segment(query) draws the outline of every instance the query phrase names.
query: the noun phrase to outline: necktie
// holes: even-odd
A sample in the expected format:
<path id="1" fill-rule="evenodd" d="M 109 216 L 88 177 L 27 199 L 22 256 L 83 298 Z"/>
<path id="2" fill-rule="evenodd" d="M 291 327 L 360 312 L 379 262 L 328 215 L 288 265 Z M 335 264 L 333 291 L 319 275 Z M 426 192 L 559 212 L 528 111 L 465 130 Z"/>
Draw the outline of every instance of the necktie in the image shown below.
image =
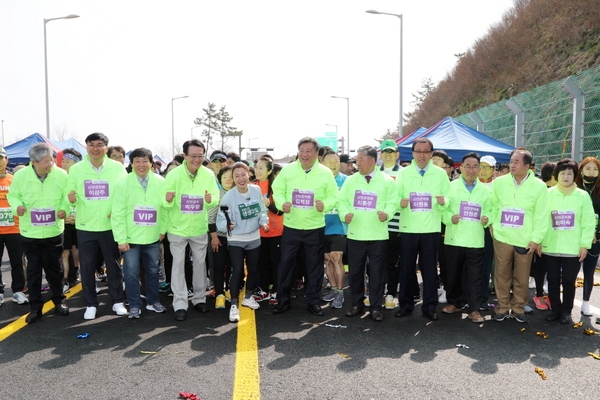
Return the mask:
<path id="1" fill-rule="evenodd" d="M 370 175 L 366 175 L 365 178 L 368 184 L 370 183 L 371 177 Z"/>
<path id="2" fill-rule="evenodd" d="M 421 169 L 419 172 L 421 176 L 424 176 L 425 172 L 425 170 Z"/>

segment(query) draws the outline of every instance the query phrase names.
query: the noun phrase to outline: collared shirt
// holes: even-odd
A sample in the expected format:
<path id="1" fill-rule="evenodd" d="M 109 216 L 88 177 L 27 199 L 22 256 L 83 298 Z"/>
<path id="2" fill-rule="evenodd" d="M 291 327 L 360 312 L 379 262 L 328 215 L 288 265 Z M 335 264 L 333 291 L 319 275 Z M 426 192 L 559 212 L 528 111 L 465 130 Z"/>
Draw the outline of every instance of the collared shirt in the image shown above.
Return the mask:
<path id="1" fill-rule="evenodd" d="M 148 177 L 143 177 L 143 178 L 137 175 L 136 176 L 138 181 L 141 185 L 144 190 L 145 191 L 146 191 L 148 182 Z"/>
<path id="2" fill-rule="evenodd" d="M 521 182 L 522 183 L 517 183 L 516 179 L 515 179 L 513 175 L 513 182 L 517 188 L 521 186 L 529 177 L 529 174 L 526 174 L 526 175 Z"/>
<path id="3" fill-rule="evenodd" d="M 414 164 L 416 168 L 418 173 L 420 174 L 420 170 L 425 171 L 424 173 L 426 173 L 427 172 L 429 167 L 429 162 L 424 168 L 420 168 L 416 163 L 415 161 L 415 164 Z"/>
<path id="4" fill-rule="evenodd" d="M 94 170 L 99 174 L 102 172 L 104 166 L 104 162 L 98 167 L 97 168 L 91 163 L 91 159 L 88 159 L 88 161 Z"/>
<path id="5" fill-rule="evenodd" d="M 467 189 L 471 194 L 473 190 L 474 189 L 477 182 L 477 178 L 473 183 L 474 184 L 469 185 L 466 181 L 466 180 L 463 179 L 464 184 Z"/>

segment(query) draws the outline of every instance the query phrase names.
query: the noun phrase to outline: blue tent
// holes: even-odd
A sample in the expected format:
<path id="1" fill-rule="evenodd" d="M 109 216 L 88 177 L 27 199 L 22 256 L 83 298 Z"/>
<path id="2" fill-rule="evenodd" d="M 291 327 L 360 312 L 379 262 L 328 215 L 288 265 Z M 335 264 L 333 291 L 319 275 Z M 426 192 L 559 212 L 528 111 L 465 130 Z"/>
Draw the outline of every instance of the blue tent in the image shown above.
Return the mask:
<path id="1" fill-rule="evenodd" d="M 458 163 L 464 155 L 470 152 L 476 152 L 481 156 L 488 155 L 492 155 L 498 163 L 505 162 L 509 162 L 510 154 L 515 148 L 490 137 L 480 132 L 449 117 L 447 117 L 421 134 L 405 140 L 398 146 L 402 160 L 412 160 L 412 143 L 418 138 L 427 138 L 432 141 L 435 149 L 443 150 Z"/>
<path id="2" fill-rule="evenodd" d="M 46 138 L 38 133 L 35 133 L 21 140 L 7 146 L 5 148 L 9 162 L 9 166 L 13 167 L 19 164 L 24 164 L 30 161 L 28 153 L 30 147 L 37 143 L 45 143 L 49 144 L 55 154 L 61 150 L 69 147 L 74 148 L 84 155 L 87 154 L 86 148 L 73 139 L 69 139 L 64 141 L 56 141 L 56 142 Z"/>

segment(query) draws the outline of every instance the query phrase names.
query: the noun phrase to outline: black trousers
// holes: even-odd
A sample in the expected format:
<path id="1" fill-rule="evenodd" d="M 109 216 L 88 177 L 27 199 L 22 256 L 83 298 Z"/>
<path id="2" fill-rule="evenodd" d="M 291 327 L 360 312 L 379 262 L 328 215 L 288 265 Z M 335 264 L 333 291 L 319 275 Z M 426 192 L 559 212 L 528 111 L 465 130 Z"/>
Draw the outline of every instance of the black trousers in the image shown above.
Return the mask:
<path id="1" fill-rule="evenodd" d="M 22 256 L 23 252 L 22 245 L 22 238 L 20 234 L 16 233 L 14 234 L 6 234 L 0 235 L 0 260 L 2 259 L 4 251 L 4 246 L 6 246 L 11 266 L 11 288 L 13 293 L 23 291 L 25 284 L 25 277 L 23 267 L 23 261 Z M 2 280 L 2 276 L 0 271 L 0 293 L 4 293 L 4 285 Z"/>
<path id="2" fill-rule="evenodd" d="M 277 298 L 279 305 L 290 301 L 290 289 L 296 268 L 297 254 L 302 245 L 304 248 L 305 262 L 306 266 L 305 281 L 305 295 L 307 304 L 312 305 L 317 305 L 320 301 L 320 293 L 324 275 L 324 228 L 320 228 L 312 230 L 299 230 L 287 227 L 284 227 L 281 243 L 281 259 L 277 271 Z"/>
<path id="3" fill-rule="evenodd" d="M 385 283 L 386 267 L 386 250 L 388 244 L 386 240 L 366 241 L 360 241 L 348 239 L 349 263 L 349 276 L 352 305 L 360 308 L 364 307 L 364 279 L 367 257 L 369 261 L 369 292 L 370 308 L 372 311 L 381 310 L 382 306 Z"/>
<path id="4" fill-rule="evenodd" d="M 423 281 L 423 299 L 421 308 L 423 312 L 431 311 L 435 311 L 438 303 L 437 282 L 437 259 L 438 247 L 440 236 L 439 232 L 432 233 L 402 233 L 401 248 L 401 260 L 400 283 L 399 301 L 400 307 L 409 310 L 414 310 L 414 295 L 417 291 L 417 287 L 415 287 L 414 279 L 417 256 L 419 257 L 419 265 Z"/>
<path id="5" fill-rule="evenodd" d="M 220 249 L 216 252 L 213 251 L 213 256 L 214 272 L 213 281 L 215 289 L 215 297 L 224 293 L 224 284 L 227 283 L 227 288 L 229 288 L 229 279 L 225 278 L 227 268 L 231 272 L 231 264 L 226 236 L 219 236 L 218 238 L 221 244 Z M 186 282 L 188 282 L 187 269 L 186 265 Z M 172 255 L 171 257 L 171 266 L 172 264 Z M 191 273 L 190 278 L 189 282 L 191 282 Z M 229 273 L 226 274 L 229 278 Z"/>
<path id="6" fill-rule="evenodd" d="M 577 276 L 582 264 L 578 261 L 578 257 L 556 257 L 543 254 L 542 259 L 547 269 L 548 290 L 552 311 L 570 314 L 572 310 L 575 296 L 575 284 Z M 563 290 L 561 302 L 560 291 L 561 281 Z"/>
<path id="7" fill-rule="evenodd" d="M 112 299 L 113 304 L 123 302 L 123 277 L 122 268 L 120 264 L 120 254 L 117 243 L 115 241 L 111 230 L 107 231 L 93 232 L 79 229 L 77 232 L 80 255 L 80 272 L 86 306 L 91 306 L 98 307 L 98 302 L 95 287 L 95 274 L 98 252 L 100 252 L 105 261 L 109 293 Z"/>
<path id="8" fill-rule="evenodd" d="M 25 252 L 28 262 L 27 268 L 29 296 L 29 302 L 32 311 L 41 310 L 43 306 L 41 291 L 42 274 L 42 270 L 45 272 L 47 281 L 52 292 L 52 300 L 55 304 L 59 304 L 64 300 L 63 290 L 63 269 L 60 261 L 62 253 L 62 243 L 63 237 L 62 234 L 54 237 L 42 239 L 36 239 L 24 237 L 21 238 L 23 251 Z"/>
<path id="9" fill-rule="evenodd" d="M 481 279 L 485 250 L 484 248 L 471 248 L 447 245 L 445 247 L 447 265 L 447 272 L 446 293 L 448 304 L 458 306 L 461 299 L 463 290 L 462 279 L 463 271 L 466 272 L 466 285 L 464 289 L 469 306 L 470 312 L 478 311 L 481 304 Z"/>
<path id="10" fill-rule="evenodd" d="M 269 290 L 269 285 L 273 284 L 272 292 L 277 292 L 277 269 L 281 259 L 281 236 L 277 236 L 273 237 L 261 237 L 259 272 L 259 286 L 263 291 L 268 292 Z"/>
<path id="11" fill-rule="evenodd" d="M 389 231 L 389 237 L 387 243 L 387 253 L 386 257 L 387 265 L 387 294 L 395 297 L 398 291 L 397 287 L 399 282 L 400 270 L 399 260 L 400 256 L 400 233 Z"/>
<path id="12" fill-rule="evenodd" d="M 252 249 L 246 249 L 242 247 L 229 245 L 228 247 L 231 264 L 231 280 L 230 284 L 231 296 L 232 301 L 238 298 L 244 275 L 244 259 L 245 257 L 247 270 L 246 287 L 246 295 L 250 294 L 256 285 L 258 272 L 258 265 L 260 254 L 260 246 Z"/>

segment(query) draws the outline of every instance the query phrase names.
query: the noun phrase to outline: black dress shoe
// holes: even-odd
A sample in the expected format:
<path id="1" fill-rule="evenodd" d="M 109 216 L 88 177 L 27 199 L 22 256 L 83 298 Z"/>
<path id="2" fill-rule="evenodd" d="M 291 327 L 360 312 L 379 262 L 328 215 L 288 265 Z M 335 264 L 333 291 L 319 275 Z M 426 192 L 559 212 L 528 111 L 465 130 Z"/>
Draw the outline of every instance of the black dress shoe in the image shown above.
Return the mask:
<path id="1" fill-rule="evenodd" d="M 175 311 L 175 320 L 178 321 L 182 321 L 186 320 L 187 316 L 186 310 L 182 309 Z"/>
<path id="2" fill-rule="evenodd" d="M 346 316 L 349 317 L 353 317 L 357 315 L 363 314 L 364 310 L 364 308 L 362 307 L 352 307 L 346 312 Z"/>
<path id="3" fill-rule="evenodd" d="M 379 321 L 377 322 L 383 321 L 383 317 L 381 312 L 376 310 L 375 311 L 371 311 L 371 318 L 375 321 Z"/>
<path id="4" fill-rule="evenodd" d="M 568 324 L 572 322 L 572 321 L 570 313 L 561 313 L 560 318 L 560 323 L 563 324 Z"/>
<path id="5" fill-rule="evenodd" d="M 194 309 L 202 313 L 205 313 L 209 311 L 208 307 L 207 307 L 206 303 L 198 303 L 194 305 Z"/>
<path id="6" fill-rule="evenodd" d="M 422 313 L 423 317 L 427 318 L 432 321 L 438 321 L 439 319 L 439 318 L 436 312 L 429 310 L 431 311 L 426 311 Z"/>
<path id="7" fill-rule="evenodd" d="M 320 316 L 324 316 L 325 314 L 323 311 L 323 310 L 320 305 L 316 304 L 317 305 L 308 305 L 307 307 L 308 311 L 314 315 Z"/>
<path id="8" fill-rule="evenodd" d="M 406 308 L 402 308 L 397 312 L 396 312 L 395 316 L 399 318 L 403 318 L 412 315 L 412 310 L 404 309 Z"/>
<path id="9" fill-rule="evenodd" d="M 561 316 L 561 314 L 557 311 L 552 311 L 546 316 L 545 320 L 551 322 L 559 320 L 559 319 Z"/>
<path id="10" fill-rule="evenodd" d="M 42 317 L 42 311 L 40 310 L 32 310 L 27 316 L 25 321 L 29 324 L 33 324 L 34 323 Z"/>
<path id="11" fill-rule="evenodd" d="M 69 309 L 65 304 L 61 303 L 55 305 L 55 314 L 63 316 L 65 316 L 69 315 Z"/>
<path id="12" fill-rule="evenodd" d="M 291 309 L 291 305 L 290 302 L 286 302 L 284 303 L 280 303 L 275 307 L 274 308 L 272 312 L 275 314 L 280 314 Z"/>

